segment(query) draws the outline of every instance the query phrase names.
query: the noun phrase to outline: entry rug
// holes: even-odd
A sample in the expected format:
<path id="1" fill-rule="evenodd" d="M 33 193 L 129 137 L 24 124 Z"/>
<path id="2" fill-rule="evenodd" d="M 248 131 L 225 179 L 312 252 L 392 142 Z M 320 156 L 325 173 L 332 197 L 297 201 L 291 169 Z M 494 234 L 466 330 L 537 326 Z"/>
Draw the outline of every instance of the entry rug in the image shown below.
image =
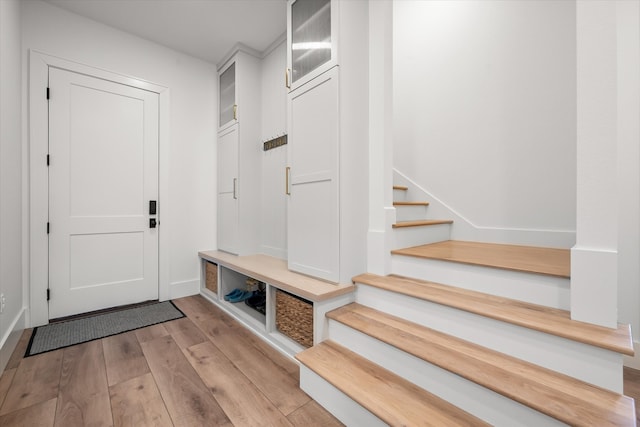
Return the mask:
<path id="1" fill-rule="evenodd" d="M 100 314 L 94 316 L 51 324 L 34 329 L 25 356 L 26 357 L 114 335 L 180 318 L 185 316 L 171 301 L 167 301 L 123 310 Z"/>

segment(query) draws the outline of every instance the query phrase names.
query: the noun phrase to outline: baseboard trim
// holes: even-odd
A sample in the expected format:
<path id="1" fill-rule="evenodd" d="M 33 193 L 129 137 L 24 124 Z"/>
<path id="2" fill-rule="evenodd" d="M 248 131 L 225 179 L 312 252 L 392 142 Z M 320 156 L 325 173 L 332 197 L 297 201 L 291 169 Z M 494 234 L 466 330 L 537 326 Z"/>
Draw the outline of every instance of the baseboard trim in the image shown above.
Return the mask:
<path id="1" fill-rule="evenodd" d="M 499 243 L 564 248 L 570 248 L 576 243 L 576 230 L 556 230 L 498 227 L 481 226 L 474 223 L 433 194 L 422 187 L 398 170 L 393 169 L 394 184 L 408 186 L 410 191 L 416 191 L 421 194 L 412 194 L 412 199 L 429 201 L 429 214 L 430 218 L 450 219 L 454 221 L 451 233 L 451 240 L 460 240 L 479 241 Z"/>
<path id="2" fill-rule="evenodd" d="M 26 314 L 26 309 L 24 306 L 11 324 L 11 326 L 7 331 L 0 342 L 0 373 L 3 372 L 21 336 L 22 332 L 25 328 Z"/>
<path id="3" fill-rule="evenodd" d="M 196 295 L 200 293 L 200 278 L 191 280 L 171 283 L 169 289 L 169 299 L 173 299 Z"/>

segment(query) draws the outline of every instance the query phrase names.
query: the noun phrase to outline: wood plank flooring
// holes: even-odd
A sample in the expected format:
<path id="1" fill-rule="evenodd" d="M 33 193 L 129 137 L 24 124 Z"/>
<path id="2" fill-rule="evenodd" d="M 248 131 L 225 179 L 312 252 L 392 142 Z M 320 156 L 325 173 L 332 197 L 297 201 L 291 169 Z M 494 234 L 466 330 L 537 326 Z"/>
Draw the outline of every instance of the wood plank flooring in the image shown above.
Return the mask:
<path id="1" fill-rule="evenodd" d="M 392 254 L 447 261 L 498 268 L 509 270 L 520 271 L 567 278 L 570 278 L 570 249 L 560 249 L 536 247 L 451 240 L 403 249 L 393 250 Z"/>
<path id="2" fill-rule="evenodd" d="M 173 301 L 188 317 L 170 322 L 23 359 L 31 330 L 26 330 L 0 380 L 0 423 L 1 427 L 30 426 L 210 426 L 338 426 L 343 425 L 298 388 L 299 369 L 295 362 L 285 357 L 220 310 L 198 295 Z"/>

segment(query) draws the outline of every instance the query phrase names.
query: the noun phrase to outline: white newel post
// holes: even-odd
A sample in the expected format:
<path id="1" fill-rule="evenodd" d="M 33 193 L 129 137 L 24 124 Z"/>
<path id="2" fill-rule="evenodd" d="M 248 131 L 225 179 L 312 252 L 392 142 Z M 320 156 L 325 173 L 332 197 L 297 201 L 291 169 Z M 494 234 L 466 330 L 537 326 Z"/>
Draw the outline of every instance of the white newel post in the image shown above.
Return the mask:
<path id="1" fill-rule="evenodd" d="M 392 66 L 393 6 L 391 0 L 375 0 L 369 2 L 369 155 L 369 220 L 367 266 L 369 272 L 384 275 L 391 273 L 391 224 L 395 222 L 395 209 L 393 205 L 393 178 L 392 171 L 393 163 L 392 130 Z"/>
<path id="2" fill-rule="evenodd" d="M 618 104 L 616 2 L 608 1 L 587 1 L 579 0 L 576 5 L 577 93 L 577 202 L 576 243 L 571 252 L 571 319 L 612 327 L 617 326 L 618 282 L 618 219 L 617 160 L 618 146 L 617 115 Z"/>

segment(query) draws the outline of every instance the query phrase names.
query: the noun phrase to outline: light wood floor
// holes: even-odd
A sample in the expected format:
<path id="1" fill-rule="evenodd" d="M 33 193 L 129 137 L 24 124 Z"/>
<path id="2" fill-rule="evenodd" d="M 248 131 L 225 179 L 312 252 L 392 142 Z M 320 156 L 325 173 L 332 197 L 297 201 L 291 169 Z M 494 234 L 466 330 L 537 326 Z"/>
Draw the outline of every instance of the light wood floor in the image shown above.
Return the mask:
<path id="1" fill-rule="evenodd" d="M 299 369 L 296 363 L 280 354 L 227 315 L 198 295 L 173 301 L 188 317 L 147 328 L 27 358 L 22 358 L 31 332 L 26 331 L 0 379 L 0 426 L 143 426 L 338 426 L 342 424 L 298 388 Z"/>

